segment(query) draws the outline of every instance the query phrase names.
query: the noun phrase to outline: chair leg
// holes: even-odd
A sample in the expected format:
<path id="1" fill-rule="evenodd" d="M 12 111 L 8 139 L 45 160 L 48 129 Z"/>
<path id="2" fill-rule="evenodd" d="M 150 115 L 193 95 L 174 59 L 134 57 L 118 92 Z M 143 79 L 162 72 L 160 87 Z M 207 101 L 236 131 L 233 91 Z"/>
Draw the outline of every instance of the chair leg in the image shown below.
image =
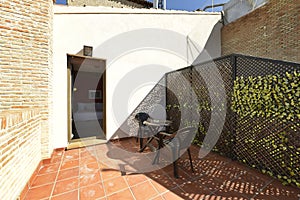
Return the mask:
<path id="1" fill-rule="evenodd" d="M 159 150 L 158 148 L 154 159 L 152 163 L 153 164 L 158 164 L 159 162 L 159 158 L 160 154 L 159 156 L 160 152 L 160 148 Z"/>
<path id="2" fill-rule="evenodd" d="M 178 170 L 177 161 L 176 159 L 173 163 L 174 176 L 175 178 L 179 178 L 178 174 Z"/>
<path id="3" fill-rule="evenodd" d="M 189 148 L 187 149 L 188 153 L 190 162 L 192 172 L 194 172 L 194 170 L 191 156 L 190 149 Z"/>
<path id="4" fill-rule="evenodd" d="M 138 132 L 137 133 L 136 142 L 139 142 L 139 139 L 141 135 L 141 128 L 139 124 Z"/>
<path id="5" fill-rule="evenodd" d="M 139 152 L 143 152 L 147 146 L 151 143 L 154 138 L 149 138 L 151 139 L 147 139 L 145 146 L 144 144 L 143 146 L 139 151 Z"/>

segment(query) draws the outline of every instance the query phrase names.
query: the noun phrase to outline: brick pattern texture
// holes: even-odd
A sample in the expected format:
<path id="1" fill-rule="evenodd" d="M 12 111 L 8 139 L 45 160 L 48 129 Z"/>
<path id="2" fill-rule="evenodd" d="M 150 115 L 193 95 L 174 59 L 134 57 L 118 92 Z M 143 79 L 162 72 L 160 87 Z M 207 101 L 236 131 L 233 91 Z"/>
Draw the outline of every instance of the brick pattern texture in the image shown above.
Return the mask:
<path id="1" fill-rule="evenodd" d="M 300 7 L 299 0 L 270 0 L 265 5 L 250 13 L 227 25 L 222 28 L 222 55 L 227 55 L 232 53 L 236 53 L 268 58 L 296 62 L 300 62 Z"/>
<path id="2" fill-rule="evenodd" d="M 50 127 L 52 105 L 51 101 L 52 95 L 52 36 L 53 0 L 0 0 L 0 109 L 0 199 L 16 199 L 26 184 L 28 180 L 38 165 L 41 159 L 50 157 L 52 150 L 51 125 Z"/>
<path id="3" fill-rule="evenodd" d="M 107 7 L 124 8 L 148 8 L 152 7 L 151 3 L 146 1 L 141 0 L 139 1 L 136 0 L 136 2 L 128 0 L 67 0 L 67 4 L 70 6 L 103 6 Z M 141 3 L 136 3 L 139 2 Z"/>

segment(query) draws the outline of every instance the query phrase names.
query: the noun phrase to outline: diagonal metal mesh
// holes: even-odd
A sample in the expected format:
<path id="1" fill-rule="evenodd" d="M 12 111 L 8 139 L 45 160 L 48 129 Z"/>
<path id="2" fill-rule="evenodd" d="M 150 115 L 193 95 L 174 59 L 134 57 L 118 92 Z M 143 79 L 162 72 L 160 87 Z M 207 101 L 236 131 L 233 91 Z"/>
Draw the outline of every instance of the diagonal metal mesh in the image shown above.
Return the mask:
<path id="1" fill-rule="evenodd" d="M 251 166 L 257 168 L 270 175 L 280 179 L 286 184 L 296 184 L 299 188 L 300 178 L 300 120 L 296 118 L 296 119 L 286 121 L 278 116 L 261 116 L 263 117 L 249 116 L 239 116 L 236 120 L 236 134 L 234 151 L 238 160 Z M 292 73 L 296 71 L 300 72 L 300 66 L 299 64 L 273 60 L 238 55 L 236 59 L 236 73 L 237 77 L 242 77 L 246 78 L 251 77 L 265 77 L 269 75 L 275 75 L 278 77 L 285 77 L 287 72 Z M 300 99 L 295 98 L 297 102 Z M 297 109 L 292 111 L 297 112 Z M 269 87 L 275 87 L 273 85 Z"/>
<path id="2" fill-rule="evenodd" d="M 211 146 L 215 151 L 246 164 L 279 179 L 288 184 L 295 184 L 300 188 L 300 117 L 292 120 L 283 120 L 278 116 L 273 115 L 261 117 L 262 116 L 233 112 L 232 105 L 240 106 L 241 102 L 236 101 L 233 97 L 236 79 L 243 77 L 245 79 L 259 77 L 263 78 L 270 75 L 278 77 L 282 77 L 286 76 L 286 72 L 291 73 L 297 70 L 300 74 L 300 64 L 286 62 L 239 55 L 231 55 L 207 62 L 168 73 L 164 77 L 135 110 L 128 119 L 125 124 L 130 126 L 131 132 L 137 132 L 137 123 L 133 121 L 135 114 L 140 111 L 149 112 L 157 103 L 166 107 L 166 118 L 173 121 L 169 131 L 173 132 L 184 126 L 193 126 L 198 128 L 198 132 L 195 138 L 194 142 L 202 146 Z M 210 140 L 206 140 L 210 129 L 217 131 L 221 123 L 222 129 L 220 134 L 211 134 Z M 299 107 L 295 106 L 293 112 L 299 112 Z M 299 98 L 291 97 L 294 98 L 295 104 L 299 103 Z M 274 83 L 270 83 L 270 87 L 277 87 Z M 225 95 L 225 101 L 223 101 L 221 93 Z M 216 140 L 215 145 L 210 141 Z M 225 117 L 221 114 L 225 112 Z"/>
<path id="3" fill-rule="evenodd" d="M 221 135 L 216 135 L 218 141 L 214 146 L 213 150 L 251 166 L 279 179 L 288 184 L 293 184 L 300 183 L 300 134 L 300 124 L 299 119 L 284 121 L 277 116 L 261 117 L 248 115 L 244 116 L 239 115 L 231 110 L 232 100 L 234 81 L 237 77 L 249 78 L 250 77 L 265 77 L 269 75 L 285 76 L 286 72 L 291 73 L 300 69 L 298 64 L 286 62 L 239 55 L 231 55 L 181 70 L 167 74 L 167 87 L 173 91 L 167 93 L 167 109 L 168 117 L 175 122 L 172 128 L 176 130 L 182 121 L 180 113 L 186 108 L 171 106 L 179 103 L 174 93 L 181 94 L 179 98 L 186 98 L 190 98 L 182 79 L 178 78 L 180 75 L 191 82 L 191 88 L 196 95 L 196 98 L 191 100 L 191 116 L 199 115 L 199 121 L 190 121 L 190 123 L 198 127 L 198 134 L 195 139 L 195 143 L 202 145 L 207 145 L 204 140 L 207 134 L 209 127 L 218 127 L 211 120 L 213 111 L 217 111 L 215 117 L 220 117 L 219 114 L 222 109 L 226 109 L 226 116 Z M 219 102 L 218 95 L 210 95 L 208 85 L 213 85 L 213 92 L 220 93 L 220 82 L 216 82 L 214 71 L 215 67 L 220 72 L 225 91 L 227 107 L 221 104 L 212 105 L 212 100 Z M 205 71 L 205 76 L 203 76 L 203 71 Z M 187 96 L 182 97 L 182 93 Z"/>

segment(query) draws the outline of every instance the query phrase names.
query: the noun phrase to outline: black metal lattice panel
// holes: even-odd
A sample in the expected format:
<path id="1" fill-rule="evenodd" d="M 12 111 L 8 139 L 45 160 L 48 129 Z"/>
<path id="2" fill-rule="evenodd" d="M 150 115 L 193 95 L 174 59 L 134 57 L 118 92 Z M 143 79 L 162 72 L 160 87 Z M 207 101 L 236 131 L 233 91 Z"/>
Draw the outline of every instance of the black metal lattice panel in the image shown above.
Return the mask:
<path id="1" fill-rule="evenodd" d="M 246 78 L 250 76 L 254 77 L 261 76 L 280 74 L 284 74 L 287 72 L 291 73 L 295 70 L 299 69 L 299 64 L 291 63 L 287 62 L 268 59 L 253 57 L 241 55 L 236 55 L 236 76 L 239 77 L 244 77 Z"/>
<path id="2" fill-rule="evenodd" d="M 232 72 L 231 57 L 226 57 L 219 59 L 213 61 L 198 65 L 193 68 L 192 79 L 194 90 L 199 92 L 198 96 L 198 111 L 200 114 L 201 118 L 199 122 L 199 132 L 197 140 L 201 145 L 210 145 L 204 140 L 208 133 L 211 134 L 207 137 L 210 144 L 212 140 L 217 142 L 213 150 L 229 156 L 232 154 L 232 134 L 231 117 L 233 116 L 226 114 L 230 112 L 230 106 L 232 87 Z M 209 132 L 209 128 L 216 131 Z"/>
<path id="3" fill-rule="evenodd" d="M 198 134 L 196 135 L 195 142 L 200 145 L 210 145 L 210 141 L 205 140 L 209 129 L 217 130 L 222 123 L 221 135 L 212 134 L 210 140 L 217 140 L 213 150 L 263 171 L 288 183 L 292 183 L 300 186 L 300 120 L 296 118 L 292 120 L 283 120 L 278 116 L 262 116 L 252 115 L 248 112 L 243 115 L 239 115 L 232 110 L 232 104 L 239 104 L 234 97 L 234 89 L 236 78 L 249 78 L 254 79 L 257 77 L 263 78 L 271 75 L 276 77 L 287 76 L 286 72 L 293 73 L 296 71 L 300 72 L 300 64 L 286 62 L 240 55 L 231 55 L 175 71 L 166 74 L 159 84 L 155 87 L 131 115 L 131 119 L 127 120 L 126 123 L 132 125 L 137 124 L 131 120 L 136 113 L 141 111 L 150 112 L 152 108 L 155 104 L 166 105 L 167 118 L 174 121 L 169 131 L 173 132 L 177 130 L 181 127 L 190 126 L 198 127 Z M 270 87 L 275 87 L 276 82 L 272 81 Z M 299 99 L 294 98 L 296 104 Z M 226 114 L 224 119 L 222 113 Z"/>
<path id="4" fill-rule="evenodd" d="M 166 74 L 167 97 L 167 104 L 166 102 L 167 110 L 167 114 L 168 118 L 173 122 L 170 131 L 173 132 L 177 131 L 181 127 L 192 125 L 190 124 L 193 120 L 193 116 L 191 111 L 195 105 L 193 101 L 194 100 L 191 95 L 191 68 L 185 68 L 185 69 L 171 73 Z"/>
<path id="5" fill-rule="evenodd" d="M 300 160 L 299 156 L 300 152 L 300 121 L 298 117 L 291 120 L 285 120 L 281 117 L 277 116 L 252 116 L 248 115 L 246 116 L 237 116 L 236 121 L 236 142 L 234 150 L 238 160 L 263 171 L 264 172 L 279 179 L 288 184 L 292 183 L 295 184 L 300 184 Z M 288 73 L 300 72 L 300 66 L 299 64 L 273 60 L 237 55 L 236 58 L 236 73 L 237 77 L 246 79 L 250 77 L 254 78 L 259 76 L 263 79 L 271 75 L 279 78 L 280 77 L 285 78 Z M 270 88 L 280 86 L 272 84 Z M 294 99 L 299 102 L 299 98 L 289 97 Z M 262 107 L 260 111 L 264 111 L 264 107 Z M 284 105 L 286 102 L 282 102 Z"/>

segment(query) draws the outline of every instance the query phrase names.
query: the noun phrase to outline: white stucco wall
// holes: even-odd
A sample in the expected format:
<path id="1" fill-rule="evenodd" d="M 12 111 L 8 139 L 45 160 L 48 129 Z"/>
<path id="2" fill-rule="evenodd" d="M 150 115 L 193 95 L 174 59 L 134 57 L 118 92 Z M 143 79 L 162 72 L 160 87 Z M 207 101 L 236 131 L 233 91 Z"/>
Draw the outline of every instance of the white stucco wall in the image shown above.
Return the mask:
<path id="1" fill-rule="evenodd" d="M 94 47 L 93 57 L 103 58 L 107 60 L 106 82 L 107 86 L 107 103 L 106 107 L 107 111 L 107 137 L 111 136 L 116 131 L 126 118 L 148 93 L 153 85 L 162 77 L 164 73 L 173 70 L 184 67 L 192 63 L 206 47 L 213 53 L 212 57 L 218 57 L 221 55 L 220 38 L 220 26 L 215 26 L 221 18 L 219 13 L 195 13 L 179 11 L 163 11 L 151 9 L 125 9 L 94 7 L 78 7 L 54 6 L 54 40 L 53 44 L 54 60 L 54 67 L 53 82 L 54 80 L 53 103 L 54 108 L 53 112 L 54 118 L 53 128 L 55 136 L 54 147 L 65 147 L 67 143 L 67 64 L 66 53 L 75 54 L 82 50 L 83 45 L 89 45 Z M 127 99 L 120 98 L 120 102 L 118 106 L 113 105 L 112 100 L 116 96 L 120 97 L 128 88 L 133 90 Z M 145 76 L 145 85 L 135 85 L 128 80 Z M 205 46 L 207 41 L 210 37 L 209 47 Z M 213 29 L 218 34 L 211 34 Z"/>

